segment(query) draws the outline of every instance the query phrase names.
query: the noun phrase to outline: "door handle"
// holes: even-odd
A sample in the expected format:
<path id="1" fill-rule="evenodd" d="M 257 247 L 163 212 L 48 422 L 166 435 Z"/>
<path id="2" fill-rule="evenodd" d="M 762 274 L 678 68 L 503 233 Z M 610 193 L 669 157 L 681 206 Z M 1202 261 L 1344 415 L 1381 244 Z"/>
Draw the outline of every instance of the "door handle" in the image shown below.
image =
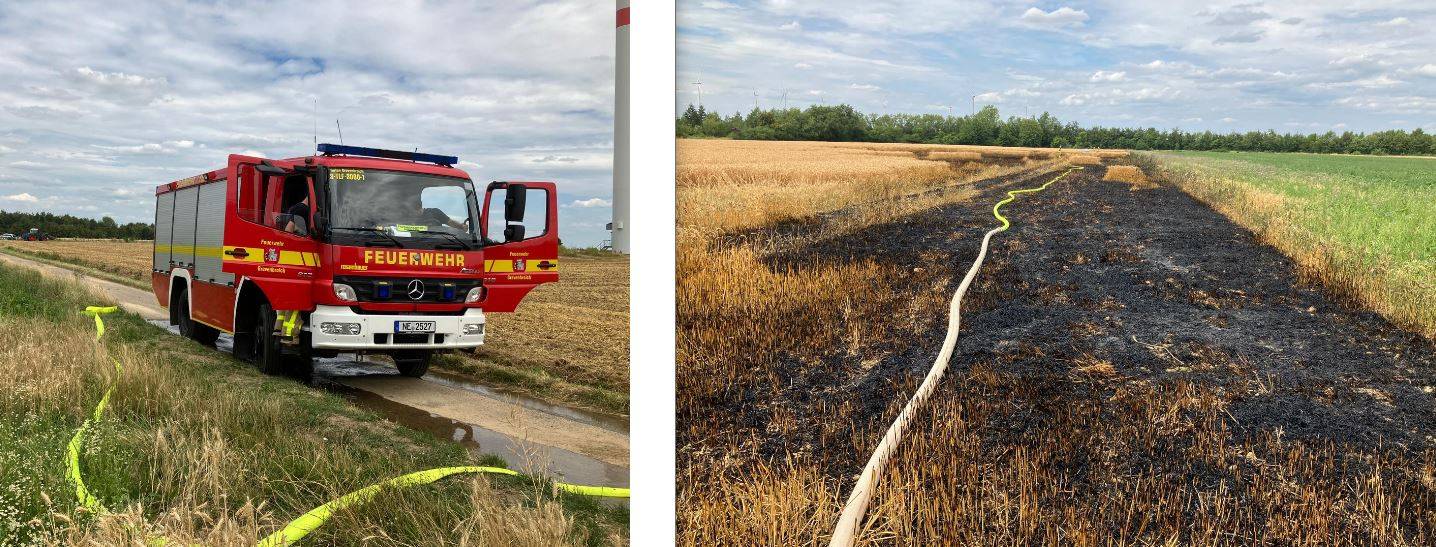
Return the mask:
<path id="1" fill-rule="evenodd" d="M 536 266 L 541 270 L 547 270 L 555 268 L 557 266 L 556 264 L 546 260 L 541 260 Z"/>
<path id="2" fill-rule="evenodd" d="M 226 255 L 232 256 L 236 258 L 244 258 L 248 256 L 248 252 L 243 248 L 235 248 L 233 249 L 225 250 L 224 253 Z"/>

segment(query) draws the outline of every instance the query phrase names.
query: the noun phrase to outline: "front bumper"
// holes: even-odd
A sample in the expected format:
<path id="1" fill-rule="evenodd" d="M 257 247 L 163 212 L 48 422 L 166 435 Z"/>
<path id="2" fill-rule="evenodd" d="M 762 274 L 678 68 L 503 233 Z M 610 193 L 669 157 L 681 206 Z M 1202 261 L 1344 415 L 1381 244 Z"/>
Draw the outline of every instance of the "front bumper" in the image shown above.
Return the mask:
<path id="1" fill-rule="evenodd" d="M 316 307 L 305 327 L 311 334 L 312 346 L 317 349 L 358 350 L 419 349 L 462 349 L 473 348 L 483 344 L 486 321 L 484 313 L 478 309 L 469 309 L 461 316 L 408 315 L 404 314 L 384 315 L 358 314 L 348 307 L 320 305 Z M 435 333 L 429 334 L 394 335 L 395 321 L 435 321 Z M 353 334 L 325 333 L 324 323 L 347 324 L 359 324 L 359 331 Z M 466 325 L 469 333 L 477 329 L 477 334 L 466 334 Z"/>

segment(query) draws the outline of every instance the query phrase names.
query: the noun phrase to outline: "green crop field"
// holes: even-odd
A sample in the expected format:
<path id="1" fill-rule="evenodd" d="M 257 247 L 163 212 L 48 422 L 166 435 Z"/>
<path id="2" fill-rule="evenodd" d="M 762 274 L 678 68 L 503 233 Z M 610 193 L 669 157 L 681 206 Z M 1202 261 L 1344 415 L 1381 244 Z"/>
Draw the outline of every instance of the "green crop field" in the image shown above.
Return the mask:
<path id="1" fill-rule="evenodd" d="M 1383 314 L 1397 323 L 1430 337 L 1436 337 L 1436 159 L 1421 157 L 1385 157 L 1279 153 L 1165 152 L 1144 154 L 1140 160 L 1161 172 L 1166 178 L 1249 229 L 1299 263 L 1306 274 L 1352 302 Z"/>

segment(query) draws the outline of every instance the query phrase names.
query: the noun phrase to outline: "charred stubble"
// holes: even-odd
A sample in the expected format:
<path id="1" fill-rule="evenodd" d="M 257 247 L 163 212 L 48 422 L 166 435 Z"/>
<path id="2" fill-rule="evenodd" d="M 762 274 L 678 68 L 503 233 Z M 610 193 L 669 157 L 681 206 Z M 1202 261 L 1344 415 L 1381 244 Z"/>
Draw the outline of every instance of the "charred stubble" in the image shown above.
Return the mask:
<path id="1" fill-rule="evenodd" d="M 908 437 L 883 480 L 863 540 L 950 541 L 973 543 L 1247 543 L 1252 541 L 1417 544 L 1432 541 L 1436 487 L 1433 471 L 1433 348 L 1367 312 L 1348 310 L 1299 280 L 1292 262 L 1171 186 L 1132 191 L 1127 184 L 1100 181 L 1102 168 L 1090 168 L 1041 195 L 1020 200 L 1012 206 L 1014 230 L 1002 235 L 971 293 L 952 373 Z M 985 190 L 967 203 L 941 207 L 868 230 L 845 241 L 819 242 L 768 259 L 770 265 L 867 261 L 879 272 L 860 288 L 902 294 L 901 302 L 924 302 L 902 323 L 896 302 L 864 318 L 878 325 L 856 353 L 839 338 L 814 344 L 826 351 L 786 353 L 764 377 L 751 379 L 731 396 L 688 399 L 698 380 L 680 380 L 680 533 L 687 543 L 822 542 L 861 462 L 929 365 L 945 319 L 939 316 L 956 271 L 970 260 L 996 190 Z"/>

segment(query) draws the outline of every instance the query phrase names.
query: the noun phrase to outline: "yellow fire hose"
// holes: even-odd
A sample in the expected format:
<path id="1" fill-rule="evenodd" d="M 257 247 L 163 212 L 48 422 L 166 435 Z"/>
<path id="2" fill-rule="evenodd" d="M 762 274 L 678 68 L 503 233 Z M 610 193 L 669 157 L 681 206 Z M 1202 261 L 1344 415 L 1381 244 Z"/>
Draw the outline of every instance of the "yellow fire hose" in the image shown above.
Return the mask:
<path id="1" fill-rule="evenodd" d="M 1040 192 L 1078 168 L 1073 167 L 1039 187 L 1008 191 L 1007 197 L 993 206 L 993 214 L 1003 225 L 986 232 L 982 240 L 978 255 L 962 280 L 951 301 L 947 333 L 941 350 L 933 366 L 907 404 L 891 425 L 870 458 L 858 479 L 836 524 L 830 542 L 830 547 L 849 547 L 854 544 L 859 525 L 874 492 L 877 480 L 917 410 L 925 403 L 940 381 L 949 363 L 959 333 L 961 300 L 983 263 L 991 237 L 1010 228 L 1010 221 L 999 212 L 1002 206 L 1015 200 L 1018 194 Z"/>
<path id="2" fill-rule="evenodd" d="M 407 474 L 356 490 L 310 510 L 259 542 L 259 547 L 282 547 L 297 541 L 321 526 L 337 511 L 366 503 L 383 489 L 426 485 L 452 475 L 478 473 L 524 477 L 521 473 L 505 468 L 481 466 L 456 466 L 425 470 Z M 90 418 L 85 419 L 67 446 L 67 475 L 76 488 L 80 505 L 99 514 L 109 512 L 87 489 L 82 478 L 79 458 L 86 432 L 91 424 L 101 420 L 115 386 L 113 381 L 105 392 Z M 628 498 L 630 493 L 628 488 L 577 485 L 561 482 L 553 482 L 554 487 L 564 492 L 597 497 Z M 117 307 L 89 306 L 82 313 L 94 317 L 97 343 L 106 331 L 101 315 L 115 312 Z M 117 376 L 124 370 L 118 360 L 111 357 Z M 162 538 L 151 538 L 150 544 L 163 544 L 168 543 Z"/>

